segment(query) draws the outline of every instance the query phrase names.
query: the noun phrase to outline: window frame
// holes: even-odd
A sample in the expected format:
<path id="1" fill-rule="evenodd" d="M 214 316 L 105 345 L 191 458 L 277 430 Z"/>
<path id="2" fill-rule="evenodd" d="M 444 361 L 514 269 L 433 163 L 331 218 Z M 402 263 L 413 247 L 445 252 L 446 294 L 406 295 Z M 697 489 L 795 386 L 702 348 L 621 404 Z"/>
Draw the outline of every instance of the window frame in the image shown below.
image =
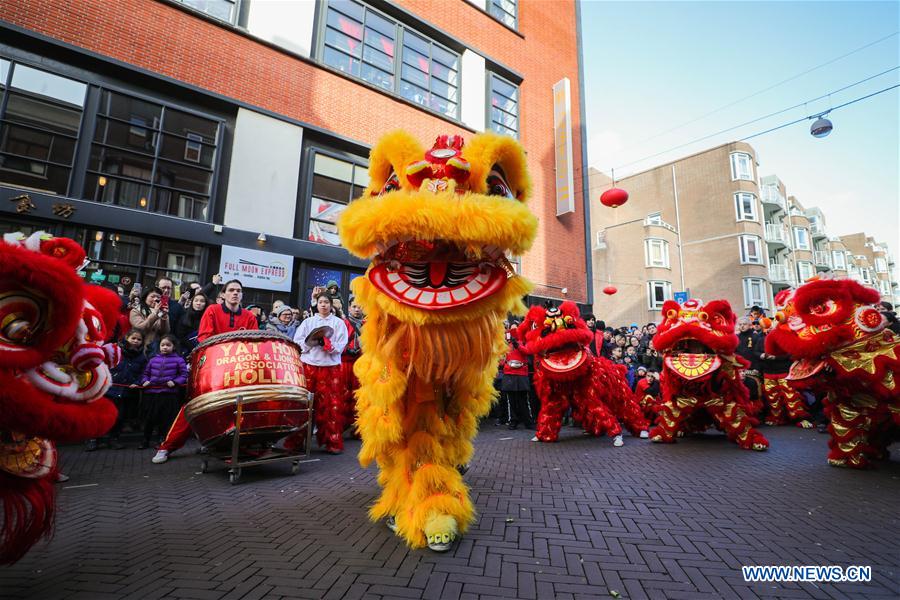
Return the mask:
<path id="1" fill-rule="evenodd" d="M 78 198 L 105 204 L 96 199 L 97 193 L 89 197 L 84 194 L 88 179 L 93 176 L 111 178 L 121 182 L 144 186 L 148 188 L 146 197 L 147 207 L 133 207 L 117 204 L 112 205 L 173 218 L 180 218 L 200 223 L 211 223 L 215 216 L 219 179 L 222 175 L 222 157 L 228 150 L 223 146 L 227 120 L 217 115 L 198 111 L 160 96 L 150 96 L 139 91 L 105 84 L 91 87 L 95 97 L 91 104 L 90 131 L 85 130 L 83 151 L 84 156 L 80 174 Z M 152 170 L 148 181 L 122 174 L 110 174 L 89 168 L 95 145 L 101 148 L 110 148 L 133 155 L 137 155 L 152 161 Z M 151 124 L 141 125 L 114 116 L 101 113 L 103 96 L 106 92 L 160 106 L 160 117 Z M 96 134 L 102 120 L 113 123 L 119 123 L 134 128 L 144 128 L 153 138 L 154 149 L 152 154 L 127 147 L 95 141 Z M 157 167 L 160 161 L 210 173 L 210 185 L 206 193 L 157 182 Z M 216 134 L 213 142 L 190 140 L 187 135 L 165 130 L 165 114 L 167 109 L 216 123 Z M 164 190 L 181 197 L 173 200 L 180 204 L 183 199 L 196 201 L 196 197 L 206 197 L 206 220 L 150 209 L 155 199 L 153 192 L 157 190 Z M 165 138 L 200 144 L 202 153 L 204 147 L 211 147 L 214 154 L 209 168 L 188 160 L 168 158 L 161 154 Z"/>
<path id="2" fill-rule="evenodd" d="M 233 11 L 230 19 L 227 20 L 220 17 L 200 8 L 187 3 L 187 0 L 173 0 L 173 1 L 189 10 L 194 11 L 218 22 L 226 23 L 233 26 L 237 26 L 241 10 L 241 5 L 243 0 L 219 0 L 222 2 L 232 5 Z"/>
<path id="3" fill-rule="evenodd" d="M 759 306 L 763 308 L 768 308 L 768 299 L 769 295 L 768 282 L 765 278 L 755 277 L 744 277 L 742 280 L 742 287 L 743 291 L 744 307 L 748 309 L 753 306 Z M 760 287 L 760 294 L 759 298 L 754 298 L 752 294 L 752 287 L 758 283 Z"/>
<path id="4" fill-rule="evenodd" d="M 844 251 L 834 250 L 830 253 L 832 253 L 832 265 L 834 270 L 841 270 L 846 271 L 847 269 L 846 255 Z"/>
<path id="5" fill-rule="evenodd" d="M 644 241 L 645 257 L 645 268 L 660 268 L 671 269 L 670 263 L 669 242 L 662 238 L 646 238 Z M 658 244 L 660 250 L 661 264 L 655 264 L 652 258 L 652 247 Z"/>
<path id="6" fill-rule="evenodd" d="M 514 5 L 515 13 L 511 15 L 502 6 L 502 0 L 487 0 L 486 11 L 490 16 L 505 26 L 513 30 L 518 31 L 519 15 L 519 4 L 518 0 L 506 0 Z M 503 17 L 497 14 L 492 10 L 495 6 L 503 15 L 509 15 L 513 18 L 513 24 L 508 23 Z"/>
<path id="7" fill-rule="evenodd" d="M 25 172 L 8 166 L 0 167 L 2 171 L 37 176 L 47 179 L 48 167 L 62 168 L 67 169 L 66 185 L 62 193 L 44 188 L 38 188 L 6 182 L 1 185 L 64 197 L 71 197 L 77 181 L 78 161 L 86 131 L 86 125 L 91 117 L 88 113 L 92 87 L 87 81 L 48 69 L 41 65 L 36 65 L 7 56 L 0 55 L 0 59 L 7 63 L 6 79 L 0 84 L 0 130 L 4 137 L 0 137 L 0 144 L 8 135 L 11 127 L 28 130 L 51 137 L 46 159 L 26 156 L 9 152 L 2 153 L 30 164 L 40 164 L 43 168 L 42 174 Z M 10 93 L 20 97 L 67 109 L 77 108 L 81 111 L 75 135 L 52 130 L 46 127 L 33 124 L 10 121 L 7 117 Z M 67 101 L 20 88 L 14 88 L 12 84 L 17 65 L 55 77 L 80 84 L 85 88 L 80 106 Z M 70 140 L 72 144 L 72 154 L 69 164 L 62 163 L 51 160 L 52 144 L 56 142 L 57 137 Z"/>
<path id="8" fill-rule="evenodd" d="M 363 157 L 347 152 L 340 152 L 318 144 L 313 143 L 304 149 L 304 159 L 301 165 L 302 172 L 300 180 L 305 182 L 302 188 L 304 194 L 299 200 L 298 205 L 303 210 L 299 211 L 300 222 L 299 239 L 326 247 L 333 248 L 341 248 L 341 246 L 318 242 L 309 239 L 311 222 L 316 220 L 311 217 L 315 169 L 315 157 L 320 154 L 332 159 L 352 164 L 354 171 L 358 168 L 368 171 L 369 162 Z M 348 206 L 354 198 L 347 201 Z M 339 202 L 328 199 L 331 202 Z"/>
<path id="9" fill-rule="evenodd" d="M 316 32 L 315 49 L 315 59 L 318 64 L 337 73 L 399 99 L 411 105 L 456 123 L 461 123 L 462 93 L 462 54 L 414 27 L 380 10 L 361 0 L 348 0 L 363 7 L 362 39 L 358 41 L 361 47 L 360 55 L 358 59 L 345 51 L 329 45 L 327 47 L 360 63 L 360 74 L 356 75 L 342 70 L 326 61 L 325 54 L 329 11 L 332 10 L 329 0 L 322 0 Z M 428 104 L 421 103 L 404 95 L 401 90 L 401 85 L 404 81 L 410 85 L 423 89 L 421 85 L 403 77 L 404 65 L 415 68 L 403 61 L 403 53 L 406 42 L 405 37 L 408 32 L 422 39 L 429 45 L 428 63 L 428 90 L 429 100 L 435 95 L 447 102 L 455 105 L 455 110 L 453 114 L 444 113 Z M 390 89 L 362 77 L 362 65 L 368 64 L 382 71 L 386 71 L 383 67 L 366 62 L 364 56 L 366 45 L 366 30 L 371 29 L 378 33 L 377 29 L 367 26 L 367 15 L 371 12 L 394 25 L 392 68 L 391 72 L 392 82 Z M 451 68 L 435 58 L 433 51 L 435 46 L 456 58 L 456 83 L 452 84 L 433 74 L 433 63 L 437 62 L 447 69 Z M 436 79 L 456 92 L 456 99 L 452 100 L 435 91 L 432 86 L 432 79 Z M 417 49 L 410 47 L 411 51 L 421 54 Z M 342 15 L 346 14 L 335 8 L 334 11 Z"/>
<path id="10" fill-rule="evenodd" d="M 650 280 L 647 282 L 648 302 L 648 309 L 652 311 L 660 311 L 665 301 L 673 299 L 672 286 L 671 282 L 664 280 Z M 664 300 L 656 304 L 655 295 L 655 290 L 657 286 L 661 287 L 663 292 Z"/>
<path id="11" fill-rule="evenodd" d="M 816 270 L 815 266 L 812 262 L 803 260 L 797 260 L 796 262 L 797 278 L 798 284 L 802 284 L 812 277 L 816 275 Z M 804 277 L 804 266 L 808 270 L 808 275 Z"/>
<path id="12" fill-rule="evenodd" d="M 804 251 L 811 251 L 812 247 L 811 242 L 811 237 L 809 229 L 801 226 L 792 226 L 792 240 L 794 244 L 794 249 Z M 800 230 L 804 231 L 806 236 L 805 241 L 805 245 L 801 245 L 798 233 Z"/>
<path id="13" fill-rule="evenodd" d="M 645 217 L 644 224 L 647 225 L 655 225 L 662 226 L 663 222 L 660 210 L 659 212 L 650 213 Z"/>
<path id="14" fill-rule="evenodd" d="M 764 260 L 763 260 L 765 253 L 762 244 L 762 238 L 759 236 L 751 234 L 742 234 L 738 236 L 739 240 L 739 249 L 740 263 L 743 265 L 764 265 Z M 747 244 L 750 239 L 755 240 L 757 250 L 756 254 L 757 260 L 750 260 L 750 255 Z"/>
<path id="15" fill-rule="evenodd" d="M 731 173 L 732 181 L 756 181 L 754 172 L 755 168 L 753 156 L 746 152 L 740 151 L 730 152 Z M 744 176 L 744 173 L 739 173 L 737 157 L 742 156 L 747 158 L 749 165 L 749 172 L 748 176 Z"/>
<path id="16" fill-rule="evenodd" d="M 886 259 L 882 257 L 874 257 L 874 269 L 876 273 L 884 273 L 888 272 Z"/>
<path id="17" fill-rule="evenodd" d="M 515 139 L 519 140 L 521 120 L 520 86 L 490 70 L 486 69 L 486 111 L 485 119 L 486 130 L 505 135 L 509 135 Z M 497 124 L 505 130 L 510 128 L 500 123 L 494 121 L 492 112 L 494 108 L 491 102 L 493 91 L 493 81 L 496 79 L 516 89 L 515 109 L 517 114 L 513 115 L 516 120 L 516 128 L 513 134 L 498 130 L 494 125 Z M 497 109 L 507 114 L 512 115 L 507 110 L 498 107 Z"/>
<path id="18" fill-rule="evenodd" d="M 736 220 L 740 222 L 759 222 L 758 197 L 751 192 L 740 191 L 733 194 L 735 204 Z M 752 201 L 750 214 L 744 214 L 744 203 L 743 205 L 744 196 L 749 196 Z"/>

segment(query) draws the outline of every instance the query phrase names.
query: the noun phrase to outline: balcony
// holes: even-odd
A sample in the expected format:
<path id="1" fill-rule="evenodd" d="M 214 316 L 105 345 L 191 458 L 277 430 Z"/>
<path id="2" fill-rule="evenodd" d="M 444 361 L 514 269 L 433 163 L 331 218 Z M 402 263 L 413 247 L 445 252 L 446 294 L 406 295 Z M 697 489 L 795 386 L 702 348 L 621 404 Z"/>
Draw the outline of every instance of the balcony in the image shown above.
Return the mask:
<path id="1" fill-rule="evenodd" d="M 814 239 L 820 239 L 827 238 L 827 234 L 825 233 L 825 229 L 823 224 L 817 221 L 811 221 L 809 228 Z"/>
<path id="2" fill-rule="evenodd" d="M 830 252 L 822 251 L 814 251 L 814 260 L 816 268 L 819 269 L 829 270 L 832 269 L 832 264 Z"/>
<path id="3" fill-rule="evenodd" d="M 778 284 L 783 285 L 792 286 L 795 284 L 793 276 L 793 270 L 788 265 L 779 263 L 770 263 L 769 268 L 769 276 L 770 282 L 774 285 Z"/>
<path id="4" fill-rule="evenodd" d="M 783 247 L 789 246 L 789 239 L 786 228 L 782 224 L 766 223 L 765 226 L 766 240 L 769 245 L 777 248 L 778 246 Z"/>
<path id="5" fill-rule="evenodd" d="M 766 185 L 762 187 L 760 196 L 763 203 L 764 209 L 771 212 L 775 212 L 779 210 L 786 210 L 787 203 L 785 198 L 780 193 L 776 186 Z"/>

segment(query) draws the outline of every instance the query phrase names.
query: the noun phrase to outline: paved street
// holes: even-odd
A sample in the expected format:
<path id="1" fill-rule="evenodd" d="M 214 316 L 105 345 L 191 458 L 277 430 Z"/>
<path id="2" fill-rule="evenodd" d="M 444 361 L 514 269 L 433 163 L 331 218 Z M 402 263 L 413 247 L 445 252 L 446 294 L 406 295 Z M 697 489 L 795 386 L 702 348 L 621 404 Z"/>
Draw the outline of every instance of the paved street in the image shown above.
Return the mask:
<path id="1" fill-rule="evenodd" d="M 609 440 L 586 439 L 568 427 L 560 444 L 539 446 L 528 441 L 532 433 L 490 427 L 481 432 L 468 478 L 480 516 L 472 531 L 447 555 L 409 550 L 383 526 L 369 523 L 365 511 L 375 494 L 375 470 L 362 470 L 355 461 L 356 441 L 339 458 L 318 453 L 293 477 L 285 464 L 245 470 L 241 485 L 231 486 L 223 472 L 200 474 L 193 448 L 179 452 L 167 465 L 151 465 L 151 451 L 110 450 L 87 454 L 77 447 L 64 448 L 61 463 L 72 479 L 63 485 L 55 537 L 13 567 L 0 569 L 0 595 L 4 598 L 65 599 L 180 598 L 215 599 L 338 598 L 845 598 L 896 598 L 900 585 L 900 511 L 900 463 L 897 459 L 873 472 L 853 472 L 825 466 L 826 436 L 793 428 L 764 428 L 774 448 L 764 455 L 741 450 L 714 434 L 665 447 L 626 437 L 626 447 L 614 450 Z M 874 581 L 867 584 L 745 584 L 741 578 L 740 565 L 872 565 Z"/>

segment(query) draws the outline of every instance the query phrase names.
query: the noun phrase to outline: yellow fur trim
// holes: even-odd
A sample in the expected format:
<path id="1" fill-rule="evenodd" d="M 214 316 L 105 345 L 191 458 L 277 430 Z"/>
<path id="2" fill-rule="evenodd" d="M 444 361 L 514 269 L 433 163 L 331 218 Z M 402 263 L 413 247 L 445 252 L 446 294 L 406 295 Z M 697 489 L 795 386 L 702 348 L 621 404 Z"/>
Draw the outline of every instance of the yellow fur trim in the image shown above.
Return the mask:
<path id="1" fill-rule="evenodd" d="M 493 133 L 484 133 L 475 136 L 463 146 L 462 157 L 469 161 L 471 166 L 469 183 L 473 193 L 484 194 L 487 190 L 486 181 L 492 167 L 496 164 L 502 168 L 507 178 L 507 182 L 518 199 L 526 202 L 531 195 L 531 181 L 527 171 L 526 157 L 522 147 L 514 138 Z"/>
<path id="2" fill-rule="evenodd" d="M 425 151 L 416 139 L 405 131 L 399 130 L 384 135 L 370 153 L 370 162 L 369 171 L 370 183 L 364 195 L 379 194 L 392 170 L 396 172 L 402 187 L 408 186 L 408 182 L 406 178 L 405 167 L 414 162 L 422 160 Z"/>

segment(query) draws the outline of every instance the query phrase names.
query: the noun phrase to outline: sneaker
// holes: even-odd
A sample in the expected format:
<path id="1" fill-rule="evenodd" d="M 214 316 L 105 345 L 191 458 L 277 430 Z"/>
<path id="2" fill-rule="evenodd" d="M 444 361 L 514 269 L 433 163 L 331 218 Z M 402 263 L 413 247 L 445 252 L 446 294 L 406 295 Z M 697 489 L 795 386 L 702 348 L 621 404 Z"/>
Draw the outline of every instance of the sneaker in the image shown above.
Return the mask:
<path id="1" fill-rule="evenodd" d="M 85 451 L 88 452 L 92 452 L 97 450 L 98 448 L 98 441 L 95 439 L 89 439 L 86 444 Z"/>
<path id="2" fill-rule="evenodd" d="M 533 436 L 530 441 L 533 442 L 539 442 L 539 438 L 537 436 Z"/>
<path id="3" fill-rule="evenodd" d="M 149 440 L 145 440 L 140 443 L 137 447 L 140 450 L 147 449 L 149 446 Z"/>
<path id="4" fill-rule="evenodd" d="M 169 454 L 167 450 L 160 449 L 155 455 L 152 459 L 152 463 L 157 464 L 165 463 L 168 459 L 168 454 Z"/>
<path id="5" fill-rule="evenodd" d="M 614 437 L 613 443 L 614 447 L 622 447 L 624 444 L 622 433 Z"/>
<path id="6" fill-rule="evenodd" d="M 518 426 L 518 424 L 514 423 L 511 422 L 507 427 L 508 430 L 516 430 Z"/>
<path id="7" fill-rule="evenodd" d="M 388 528 L 393 532 L 396 533 L 397 531 L 397 527 L 396 523 L 395 518 L 394 516 L 390 516 L 385 519 L 385 523 Z"/>
<path id="8" fill-rule="evenodd" d="M 641 430 L 639 437 L 642 439 L 648 439 L 649 437 L 649 433 L 647 430 L 643 430 L 642 432 Z"/>
<path id="9" fill-rule="evenodd" d="M 56 482 L 61 483 L 69 481 L 70 477 L 69 476 L 62 473 L 63 472 L 57 472 Z"/>

